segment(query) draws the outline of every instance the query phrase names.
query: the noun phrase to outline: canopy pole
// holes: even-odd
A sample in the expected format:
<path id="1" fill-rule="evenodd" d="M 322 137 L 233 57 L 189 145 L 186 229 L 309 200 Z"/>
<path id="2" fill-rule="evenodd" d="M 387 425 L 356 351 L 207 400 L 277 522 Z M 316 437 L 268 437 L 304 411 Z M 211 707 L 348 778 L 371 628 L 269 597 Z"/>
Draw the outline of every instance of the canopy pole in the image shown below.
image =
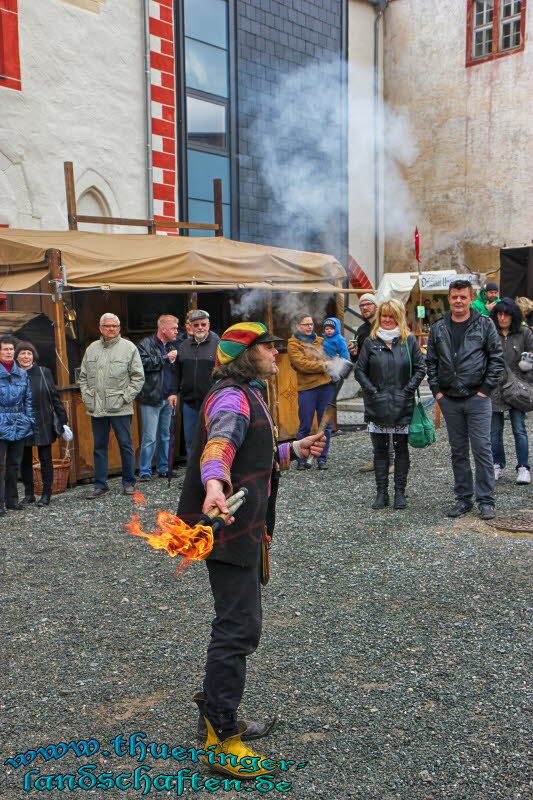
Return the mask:
<path id="1" fill-rule="evenodd" d="M 189 293 L 188 300 L 188 307 L 189 311 L 198 309 L 198 293 L 194 291 L 194 292 Z M 196 280 L 194 278 L 190 281 L 192 285 L 196 284 Z"/>
<path id="2" fill-rule="evenodd" d="M 269 404 L 276 431 L 276 438 L 277 438 L 279 427 L 279 408 L 278 389 L 277 376 L 273 376 L 268 380 L 269 394 Z M 265 324 L 270 332 L 273 333 L 273 315 L 272 292 L 268 292 L 266 299 L 264 319 L 265 320 Z"/>
<path id="3" fill-rule="evenodd" d="M 61 265 L 61 252 L 56 249 L 50 249 L 46 251 L 50 272 L 54 303 L 54 331 L 56 354 L 57 382 L 60 387 L 68 386 L 69 382 L 69 368 L 66 341 L 62 293 L 59 288 L 62 286 Z"/>
<path id="4" fill-rule="evenodd" d="M 77 213 L 75 187 L 74 177 L 73 162 L 65 161 L 64 165 L 65 184 L 67 207 L 68 223 L 69 230 L 78 230 L 77 219 Z"/>
<path id="5" fill-rule="evenodd" d="M 336 317 L 340 320 L 341 326 L 341 333 L 344 334 L 344 314 L 345 310 L 344 299 L 344 294 L 342 290 L 342 280 L 336 280 L 335 285 L 339 288 L 339 292 L 336 295 Z"/>
<path id="6" fill-rule="evenodd" d="M 222 194 L 222 181 L 219 177 L 213 180 L 214 210 L 214 222 L 218 227 L 215 232 L 215 236 L 223 236 L 223 217 Z"/>

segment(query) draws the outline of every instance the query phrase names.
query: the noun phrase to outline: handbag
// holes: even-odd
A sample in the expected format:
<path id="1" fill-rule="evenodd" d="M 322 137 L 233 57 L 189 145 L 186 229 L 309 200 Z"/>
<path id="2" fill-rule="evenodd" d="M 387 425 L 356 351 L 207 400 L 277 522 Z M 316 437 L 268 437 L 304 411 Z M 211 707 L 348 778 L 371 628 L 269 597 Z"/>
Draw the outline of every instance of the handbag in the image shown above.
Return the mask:
<path id="1" fill-rule="evenodd" d="M 522 379 L 507 368 L 507 380 L 501 390 L 501 395 L 504 403 L 515 409 L 525 412 L 533 411 L 533 385 Z"/>
<path id="2" fill-rule="evenodd" d="M 63 433 L 63 425 L 60 421 L 59 417 L 56 411 L 53 407 L 52 397 L 45 377 L 43 372 L 42 367 L 39 366 L 42 381 L 43 381 L 48 395 L 51 411 L 52 409 L 52 427 L 56 437 L 60 437 Z"/>
<path id="3" fill-rule="evenodd" d="M 415 448 L 424 448 L 436 442 L 436 435 L 434 423 L 428 415 L 424 406 L 421 400 L 419 389 L 417 387 L 417 401 L 415 404 L 411 420 L 409 424 L 408 443 Z M 412 376 L 412 361 L 410 351 L 407 340 L 405 343 L 408 355 L 410 367 L 410 376 Z"/>

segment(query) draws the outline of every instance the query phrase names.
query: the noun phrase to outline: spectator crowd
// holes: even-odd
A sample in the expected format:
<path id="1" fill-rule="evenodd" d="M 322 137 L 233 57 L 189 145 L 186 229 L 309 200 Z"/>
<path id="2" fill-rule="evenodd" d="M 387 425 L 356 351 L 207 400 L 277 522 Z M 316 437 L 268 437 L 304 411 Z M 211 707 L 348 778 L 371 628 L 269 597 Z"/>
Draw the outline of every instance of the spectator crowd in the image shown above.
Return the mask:
<path id="1" fill-rule="evenodd" d="M 359 309 L 363 321 L 350 342 L 343 338 L 340 319 L 326 316 L 320 327 L 307 311 L 296 317 L 286 350 L 297 381 L 299 426 L 296 440 L 308 438 L 315 418 L 318 423 L 336 393 L 335 360 L 351 361 L 364 398 L 365 417 L 373 448 L 373 461 L 360 467 L 360 472 L 374 472 L 377 492 L 371 508 L 380 509 L 389 506 L 389 481 L 393 475 L 393 508 L 402 509 L 407 506 L 406 491 L 410 463 L 408 434 L 418 388 L 426 375 L 429 387 L 444 416 L 450 445 L 455 501 L 447 515 L 454 517 L 468 512 L 476 501 L 481 518 L 490 519 L 495 513 L 495 483 L 503 474 L 507 461 L 503 443 L 504 417 L 509 416 L 515 443 L 517 484 L 531 483 L 526 422 L 527 402 L 513 400 L 513 390 L 533 393 L 533 304 L 525 298 L 500 298 L 497 284 L 489 282 L 475 299 L 470 282 L 459 279 L 449 285 L 449 311 L 438 319 L 427 307 L 426 315 L 431 321 L 426 356 L 422 353 L 417 336 L 409 331 L 403 303 L 393 299 L 378 304 L 372 292 L 361 295 Z M 119 318 L 107 312 L 99 321 L 100 338 L 87 347 L 78 376 L 82 399 L 91 421 L 94 444 L 94 486 L 87 496 L 90 500 L 107 494 L 109 433 L 114 430 L 121 456 L 123 493 L 133 495 L 136 480 L 149 481 L 153 476 L 153 462 L 158 477 L 172 476 L 174 449 L 170 446 L 176 409 L 181 411 L 185 449 L 190 456 L 205 398 L 211 390 L 220 337 L 210 329 L 210 317 L 207 311 L 197 309 L 187 312 L 184 332 L 179 334 L 179 318 L 169 314 L 160 315 L 155 332 L 135 344 L 122 336 Z M 33 503 L 40 507 L 50 504 L 53 480 L 52 446 L 57 437 L 72 438 L 67 416 L 49 369 L 41 365 L 34 345 L 5 336 L 0 338 L 0 515 Z M 142 434 L 137 472 L 131 426 L 135 398 L 141 416 Z M 33 447 L 37 448 L 44 487 L 39 501 L 34 494 Z M 324 445 L 316 461 L 319 470 L 327 470 L 332 429 L 327 423 Z M 310 469 L 313 461 L 301 454 L 296 459 L 296 470 Z M 19 501 L 17 482 L 20 474 L 25 496 Z"/>

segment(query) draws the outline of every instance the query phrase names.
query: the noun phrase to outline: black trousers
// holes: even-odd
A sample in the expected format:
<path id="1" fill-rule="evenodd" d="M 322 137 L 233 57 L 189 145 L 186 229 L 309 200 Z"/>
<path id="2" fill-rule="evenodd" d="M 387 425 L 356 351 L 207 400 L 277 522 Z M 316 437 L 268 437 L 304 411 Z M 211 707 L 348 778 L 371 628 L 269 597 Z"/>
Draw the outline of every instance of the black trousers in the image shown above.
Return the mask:
<path id="1" fill-rule="evenodd" d="M 24 440 L 14 441 L 0 440 L 0 506 L 5 504 L 12 506 L 18 503 L 17 479 L 24 448 Z"/>
<path id="2" fill-rule="evenodd" d="M 51 493 L 52 489 L 53 477 L 52 445 L 46 445 L 38 446 L 38 452 L 41 469 L 43 488 L 43 493 Z M 33 463 L 32 446 L 25 446 L 20 467 L 21 476 L 25 489 L 25 496 L 34 495 Z"/>
<path id="3" fill-rule="evenodd" d="M 237 731 L 237 711 L 244 691 L 246 672 L 246 657 L 255 651 L 260 641 L 262 618 L 259 555 L 257 567 L 241 567 L 214 560 L 206 561 L 214 601 L 215 617 L 212 623 L 211 638 L 208 647 L 204 683 L 207 716 L 223 739 Z"/>

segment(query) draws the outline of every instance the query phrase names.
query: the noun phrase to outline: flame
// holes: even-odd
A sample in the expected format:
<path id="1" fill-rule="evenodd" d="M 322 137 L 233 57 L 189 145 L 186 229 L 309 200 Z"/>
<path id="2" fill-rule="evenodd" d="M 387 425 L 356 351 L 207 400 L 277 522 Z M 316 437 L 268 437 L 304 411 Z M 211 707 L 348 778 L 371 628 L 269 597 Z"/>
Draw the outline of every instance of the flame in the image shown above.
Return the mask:
<path id="1" fill-rule="evenodd" d="M 146 497 L 139 490 L 135 489 L 133 495 L 133 499 L 135 504 L 142 504 L 146 502 Z"/>
<path id="2" fill-rule="evenodd" d="M 189 562 L 193 560 L 204 560 L 209 554 L 213 547 L 214 537 L 211 527 L 198 524 L 191 528 L 183 520 L 167 511 L 162 511 L 157 514 L 156 521 L 156 527 L 153 533 L 146 533 L 141 530 L 139 515 L 133 515 L 130 522 L 125 525 L 130 534 L 145 537 L 149 545 L 155 549 L 165 549 L 172 558 L 179 554 Z"/>

